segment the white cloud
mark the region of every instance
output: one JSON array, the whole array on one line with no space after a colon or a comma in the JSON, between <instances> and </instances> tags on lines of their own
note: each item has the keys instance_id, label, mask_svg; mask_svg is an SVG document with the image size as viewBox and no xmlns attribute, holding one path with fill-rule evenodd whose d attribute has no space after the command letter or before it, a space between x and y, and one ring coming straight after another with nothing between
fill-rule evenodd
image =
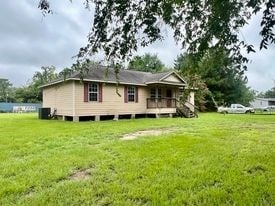
<instances>
[{"instance_id":1,"label":"white cloud","mask_svg":"<svg viewBox=\"0 0 275 206\"><path fill-rule=\"evenodd\" d=\"M138 55L142 55L146 53L155 54L157 54L160 59L165 65L169 67L173 67L174 63L174 61L179 54L183 52L180 46L176 44L174 40L172 35L172 31L169 29L167 29L167 31L164 37L165 39L162 41L158 41L147 47L143 48L139 48L136 54Z\"/></svg>"},{"instance_id":2,"label":"white cloud","mask_svg":"<svg viewBox=\"0 0 275 206\"><path fill-rule=\"evenodd\" d=\"M60 69L69 66L73 63L72 57L77 54L80 47L86 44L86 37L89 30L89 23L91 19L91 13L84 9L82 3L74 1L74 3L67 1L57 4L53 3L54 14L43 17L37 6L37 2L31 2L27 0L21 0L16 5L11 1L0 1L0 22L1 26L0 37L0 75L9 79L16 86L22 85L33 76L34 72L39 70L41 66L54 65Z\"/></svg>"},{"instance_id":3,"label":"white cloud","mask_svg":"<svg viewBox=\"0 0 275 206\"><path fill-rule=\"evenodd\" d=\"M241 32L241 36L246 43L255 45L256 53L251 53L247 55L251 62L247 65L248 67L247 75L248 79L248 85L254 89L258 91L266 91L274 86L275 72L275 66L274 62L275 58L275 44L269 46L268 50L262 49L264 50L259 50L261 38L259 34L261 29L260 25L261 19L260 13L259 15L255 16L250 20L249 24L244 27Z\"/></svg>"}]
</instances>

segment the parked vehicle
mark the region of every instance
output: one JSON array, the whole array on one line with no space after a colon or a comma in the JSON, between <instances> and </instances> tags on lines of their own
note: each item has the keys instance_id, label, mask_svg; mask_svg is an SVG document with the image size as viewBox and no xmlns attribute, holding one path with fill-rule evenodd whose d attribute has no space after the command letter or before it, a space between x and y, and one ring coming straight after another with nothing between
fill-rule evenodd
<instances>
[{"instance_id":1,"label":"parked vehicle","mask_svg":"<svg viewBox=\"0 0 275 206\"><path fill-rule=\"evenodd\" d=\"M270 112L275 111L275 105L271 105L269 106L260 108L261 112L262 111Z\"/></svg>"},{"instance_id":2,"label":"parked vehicle","mask_svg":"<svg viewBox=\"0 0 275 206\"><path fill-rule=\"evenodd\" d=\"M231 104L231 106L229 107L218 107L218 112L221 113L231 113L240 114L249 113L253 113L255 112L253 108L249 107L246 107L240 104Z\"/></svg>"}]
</instances>

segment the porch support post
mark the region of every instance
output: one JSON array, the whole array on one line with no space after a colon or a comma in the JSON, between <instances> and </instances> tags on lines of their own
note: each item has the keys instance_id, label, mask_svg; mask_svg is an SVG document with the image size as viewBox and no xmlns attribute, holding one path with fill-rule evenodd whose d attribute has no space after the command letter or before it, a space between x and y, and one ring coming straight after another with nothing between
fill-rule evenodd
<instances>
[{"instance_id":1,"label":"porch support post","mask_svg":"<svg viewBox=\"0 0 275 206\"><path fill-rule=\"evenodd\" d=\"M95 121L100 121L100 116L98 115L96 116L95 117Z\"/></svg>"},{"instance_id":2,"label":"porch support post","mask_svg":"<svg viewBox=\"0 0 275 206\"><path fill-rule=\"evenodd\" d=\"M171 113L169 113L169 117L172 118L173 118L173 114Z\"/></svg>"},{"instance_id":3,"label":"porch support post","mask_svg":"<svg viewBox=\"0 0 275 206\"><path fill-rule=\"evenodd\" d=\"M135 119L135 114L131 114L131 119Z\"/></svg>"},{"instance_id":4,"label":"porch support post","mask_svg":"<svg viewBox=\"0 0 275 206\"><path fill-rule=\"evenodd\" d=\"M195 105L195 101L194 98L195 92L193 91L191 91L189 95L190 99L189 97L189 102L193 105Z\"/></svg>"}]
</instances>

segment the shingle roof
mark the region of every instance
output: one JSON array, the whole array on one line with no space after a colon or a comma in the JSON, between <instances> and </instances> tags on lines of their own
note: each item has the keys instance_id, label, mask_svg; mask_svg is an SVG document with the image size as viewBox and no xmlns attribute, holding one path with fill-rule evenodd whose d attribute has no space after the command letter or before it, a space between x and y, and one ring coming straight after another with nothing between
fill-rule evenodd
<instances>
[{"instance_id":1,"label":"shingle roof","mask_svg":"<svg viewBox=\"0 0 275 206\"><path fill-rule=\"evenodd\" d=\"M275 101L275 98L257 98L259 97L255 98L255 99L265 101Z\"/></svg>"},{"instance_id":2,"label":"shingle roof","mask_svg":"<svg viewBox=\"0 0 275 206\"><path fill-rule=\"evenodd\" d=\"M126 70L124 69L120 70L117 75L117 77L114 69L101 66L98 66L91 68L87 74L84 73L83 79L92 80L99 80L103 81L116 82L118 81L122 83L127 83L132 84L130 83L139 84L146 84L146 82L158 81L162 78L170 73L172 71L153 74L149 72L145 72L130 70ZM81 77L80 73L76 73L71 76L71 78L79 78Z\"/></svg>"},{"instance_id":3,"label":"shingle roof","mask_svg":"<svg viewBox=\"0 0 275 206\"><path fill-rule=\"evenodd\" d=\"M144 86L148 83L157 82L155 83L162 81L160 80L174 71L172 71L157 73L143 72L131 70L126 70L124 69L120 70L118 74L116 74L115 70L111 68L104 67L104 66L97 65L92 67L91 67L87 73L84 72L83 76L83 80L90 81L96 81L107 82L116 83L118 82L122 84L129 84L144 85ZM67 80L74 79L81 79L81 73L77 72L68 77ZM64 81L64 79L58 79L54 81L47 84L43 86L42 87L58 83Z\"/></svg>"}]
</instances>

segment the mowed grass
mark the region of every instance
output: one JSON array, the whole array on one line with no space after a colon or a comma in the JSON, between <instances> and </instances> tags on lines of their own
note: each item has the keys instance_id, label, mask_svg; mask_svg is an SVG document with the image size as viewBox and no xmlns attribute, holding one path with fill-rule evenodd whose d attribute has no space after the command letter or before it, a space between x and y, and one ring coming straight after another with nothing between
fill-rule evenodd
<instances>
[{"instance_id":1,"label":"mowed grass","mask_svg":"<svg viewBox=\"0 0 275 206\"><path fill-rule=\"evenodd\" d=\"M83 122L77 123L52 120L38 120L36 114L0 114L0 205L151 205L274 205L275 201L275 115L237 115L203 114L197 119L166 118L156 119L143 119L96 122ZM121 140L122 135L142 130L157 129L173 129L172 133L159 136L148 136L129 141ZM74 178L80 172L89 175Z\"/></svg>"}]
</instances>

